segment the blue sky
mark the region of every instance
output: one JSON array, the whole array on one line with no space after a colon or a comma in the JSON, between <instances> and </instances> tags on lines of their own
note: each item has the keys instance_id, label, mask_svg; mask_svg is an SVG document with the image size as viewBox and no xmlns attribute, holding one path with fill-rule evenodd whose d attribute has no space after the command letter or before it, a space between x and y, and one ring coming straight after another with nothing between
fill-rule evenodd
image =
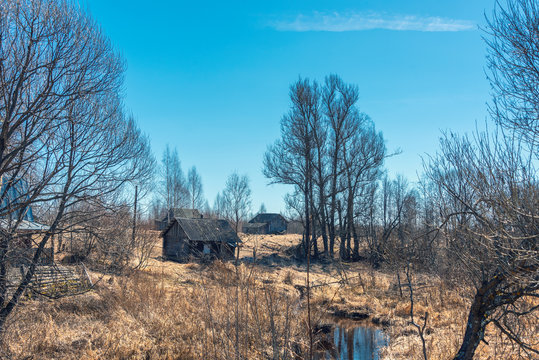
<instances>
[{"instance_id":1,"label":"blue sky","mask_svg":"<svg viewBox=\"0 0 539 360\"><path fill-rule=\"evenodd\" d=\"M359 108L372 118L378 130L383 132L389 152L400 148L402 154L386 160L386 166L390 174L403 174L413 182L422 168L421 156L436 152L441 131L449 129L467 133L485 121L489 89L485 76L485 47L478 26L484 24L484 12L490 13L494 0L454 1L399 0L383 1L277 1L257 2L218 1L186 2L182 1L86 0L84 4L128 63L125 81L126 105L135 116L144 132L150 137L156 158L160 159L166 143L178 149L184 171L195 164L202 177L205 193L211 204L232 170L247 174L251 181L254 211L264 202L270 212L284 211L282 197L290 188L279 185L268 186L261 172L263 153L279 136L280 117L288 110L288 87L300 76L322 81L327 74L336 73L347 82L357 84L360 91Z\"/></svg>"}]
</instances>

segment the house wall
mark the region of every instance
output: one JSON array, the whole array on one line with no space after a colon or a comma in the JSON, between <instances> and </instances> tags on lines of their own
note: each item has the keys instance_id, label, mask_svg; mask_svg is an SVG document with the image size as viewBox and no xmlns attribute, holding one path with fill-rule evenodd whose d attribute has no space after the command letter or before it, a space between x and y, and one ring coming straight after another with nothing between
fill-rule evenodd
<instances>
[{"instance_id":1,"label":"house wall","mask_svg":"<svg viewBox=\"0 0 539 360\"><path fill-rule=\"evenodd\" d=\"M219 258L223 260L229 260L234 258L234 247L226 243L218 242L210 242L196 241L191 243L191 255L198 257L214 257ZM204 246L209 250L209 253L204 253Z\"/></svg>"},{"instance_id":2,"label":"house wall","mask_svg":"<svg viewBox=\"0 0 539 360\"><path fill-rule=\"evenodd\" d=\"M167 231L163 238L163 252L162 254L165 259L180 261L187 260L191 254L196 257L201 257L211 255L223 259L230 259L234 257L234 247L225 243L215 242L190 241L183 230L177 222L176 222L169 231ZM204 244L210 249L210 254L204 254Z\"/></svg>"},{"instance_id":3,"label":"house wall","mask_svg":"<svg viewBox=\"0 0 539 360\"><path fill-rule=\"evenodd\" d=\"M235 247L225 243L224 242L221 246L221 258L226 260L227 259L233 259L234 257L234 255Z\"/></svg>"},{"instance_id":4,"label":"house wall","mask_svg":"<svg viewBox=\"0 0 539 360\"><path fill-rule=\"evenodd\" d=\"M168 224L168 222L166 221L154 220L154 229L160 231L161 231L165 230Z\"/></svg>"},{"instance_id":5,"label":"house wall","mask_svg":"<svg viewBox=\"0 0 539 360\"><path fill-rule=\"evenodd\" d=\"M275 217L268 225L269 225L268 232L269 234L273 234L277 233L286 232L287 228L287 224L285 220L283 218L279 217Z\"/></svg>"},{"instance_id":6,"label":"house wall","mask_svg":"<svg viewBox=\"0 0 539 360\"><path fill-rule=\"evenodd\" d=\"M182 260L188 256L190 252L189 245L186 234L176 222L169 231L164 235L163 240L163 257L168 259L177 260Z\"/></svg>"},{"instance_id":7,"label":"house wall","mask_svg":"<svg viewBox=\"0 0 539 360\"><path fill-rule=\"evenodd\" d=\"M269 225L267 224L264 225L266 226L256 227L243 226L242 232L246 234L267 234L269 231Z\"/></svg>"}]
</instances>

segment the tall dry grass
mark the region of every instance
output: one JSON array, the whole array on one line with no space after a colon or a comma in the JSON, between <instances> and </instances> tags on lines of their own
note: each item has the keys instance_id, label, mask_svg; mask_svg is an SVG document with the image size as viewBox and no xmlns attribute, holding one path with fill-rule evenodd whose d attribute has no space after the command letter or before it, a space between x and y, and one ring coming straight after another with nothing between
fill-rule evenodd
<instances>
[{"instance_id":1,"label":"tall dry grass","mask_svg":"<svg viewBox=\"0 0 539 360\"><path fill-rule=\"evenodd\" d=\"M2 340L2 357L17 359L241 359L276 358L290 359L305 352L305 334L302 321L302 308L297 294L284 292L259 280L256 269L239 265L237 272L233 265L217 262L206 266L193 264L184 267L190 274L191 280L185 283L185 278L168 273L143 272L139 271L127 276L108 278L100 283L94 292L57 301L35 300L23 304L12 318Z\"/></svg>"},{"instance_id":2,"label":"tall dry grass","mask_svg":"<svg viewBox=\"0 0 539 360\"><path fill-rule=\"evenodd\" d=\"M57 300L32 299L19 306L2 338L0 358L17 359L287 359L305 358L308 342L305 308L305 266L288 258L282 249L287 249L294 240L289 236L256 239L259 244L267 244L257 254L268 261L257 265L246 263L238 265L222 262L181 264L150 259L147 268L119 276L111 276L94 273L94 278L102 278L94 291L74 297ZM313 326L335 321L329 314L367 314L368 318L362 322L346 322L350 325L384 326L391 343L382 352L383 359L422 359L422 345L416 329L410 325L410 300L405 287L401 298L394 271L375 270L363 263L313 263L311 276L312 284ZM429 359L450 359L457 351L463 336L472 291L456 284L451 284L431 275L414 274L414 315L421 324L425 311L429 313L425 336ZM486 342L478 348L477 359L532 359L492 327L488 327ZM538 318L531 318L524 325L528 338L532 339L539 331ZM252 256L248 243L243 250L246 256ZM161 252L157 246L154 255Z\"/></svg>"}]
</instances>

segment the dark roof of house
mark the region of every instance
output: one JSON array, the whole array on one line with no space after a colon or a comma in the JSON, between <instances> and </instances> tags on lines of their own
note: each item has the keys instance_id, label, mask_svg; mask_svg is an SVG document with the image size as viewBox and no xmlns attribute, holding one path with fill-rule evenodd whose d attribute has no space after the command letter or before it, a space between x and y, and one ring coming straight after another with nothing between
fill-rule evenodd
<instances>
[{"instance_id":1,"label":"dark roof of house","mask_svg":"<svg viewBox=\"0 0 539 360\"><path fill-rule=\"evenodd\" d=\"M241 241L236 233L226 220L202 218L193 219L176 217L168 227L163 231L163 235L169 231L173 224L177 222L191 241L218 242L225 242L231 244L241 243Z\"/></svg>"},{"instance_id":2,"label":"dark roof of house","mask_svg":"<svg viewBox=\"0 0 539 360\"><path fill-rule=\"evenodd\" d=\"M200 212L196 209L177 208L173 208L169 210L171 217L176 218L188 218L195 219L202 218L202 216ZM168 215L162 220L163 221L168 221Z\"/></svg>"},{"instance_id":3,"label":"dark roof of house","mask_svg":"<svg viewBox=\"0 0 539 360\"><path fill-rule=\"evenodd\" d=\"M261 214L257 214L254 218L249 221L249 223L268 223L280 218L286 222L288 221L280 214L276 213L259 213Z\"/></svg>"}]
</instances>

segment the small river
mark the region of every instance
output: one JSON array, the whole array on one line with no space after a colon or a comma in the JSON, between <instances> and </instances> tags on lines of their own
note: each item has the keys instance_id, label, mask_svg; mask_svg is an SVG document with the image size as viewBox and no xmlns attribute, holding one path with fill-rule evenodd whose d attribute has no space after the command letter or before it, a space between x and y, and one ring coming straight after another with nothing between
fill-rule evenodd
<instances>
[{"instance_id":1,"label":"small river","mask_svg":"<svg viewBox=\"0 0 539 360\"><path fill-rule=\"evenodd\" d=\"M381 348L389 344L388 336L380 329L368 326L346 327L336 326L333 332L333 341L334 349L323 353L319 353L316 360L330 359L353 360L378 360Z\"/></svg>"}]
</instances>

